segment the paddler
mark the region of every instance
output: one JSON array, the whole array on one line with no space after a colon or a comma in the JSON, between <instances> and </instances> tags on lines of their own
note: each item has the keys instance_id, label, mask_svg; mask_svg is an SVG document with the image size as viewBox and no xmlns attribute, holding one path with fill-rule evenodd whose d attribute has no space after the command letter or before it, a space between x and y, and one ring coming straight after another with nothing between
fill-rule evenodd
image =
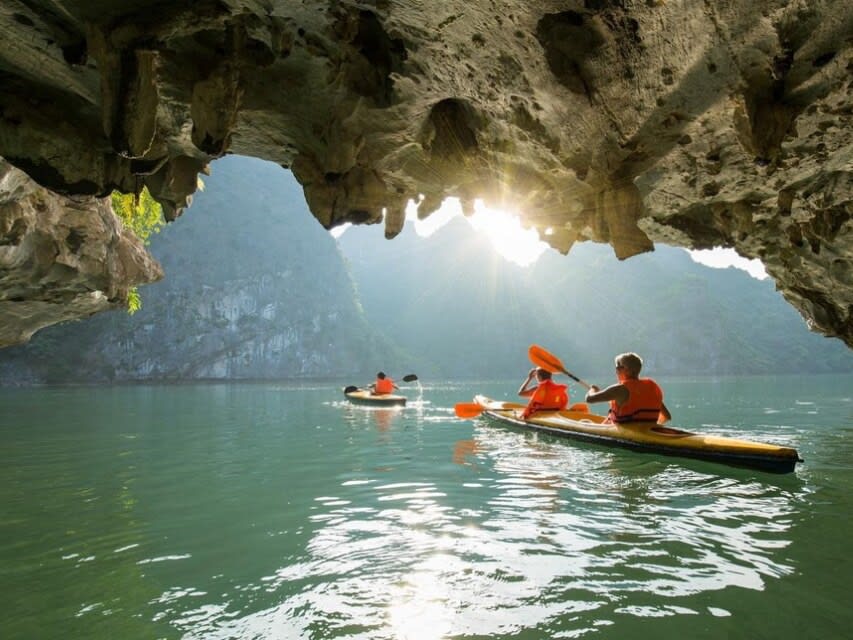
<instances>
[{"instance_id":1,"label":"paddler","mask_svg":"<svg viewBox=\"0 0 853 640\"><path fill-rule=\"evenodd\" d=\"M661 425L671 419L671 415L663 400L663 392L659 386L652 378L639 378L643 362L637 353L623 353L615 357L615 369L618 382L602 390L595 385L591 385L585 399L589 403L610 402L608 421L619 424L631 422L655 422Z\"/></svg>"},{"instance_id":2,"label":"paddler","mask_svg":"<svg viewBox=\"0 0 853 640\"><path fill-rule=\"evenodd\" d=\"M522 418L529 418L535 411L550 410L562 410L568 405L569 399L567 386L554 383L551 378L552 373L542 368L532 368L518 391L519 396L530 398L527 406L522 414ZM535 378L537 383L536 387L530 387Z\"/></svg>"},{"instance_id":3,"label":"paddler","mask_svg":"<svg viewBox=\"0 0 853 640\"><path fill-rule=\"evenodd\" d=\"M372 394L377 395L392 394L394 390L399 388L390 377L386 376L384 372L381 371L377 373L376 381L371 386Z\"/></svg>"}]
</instances>

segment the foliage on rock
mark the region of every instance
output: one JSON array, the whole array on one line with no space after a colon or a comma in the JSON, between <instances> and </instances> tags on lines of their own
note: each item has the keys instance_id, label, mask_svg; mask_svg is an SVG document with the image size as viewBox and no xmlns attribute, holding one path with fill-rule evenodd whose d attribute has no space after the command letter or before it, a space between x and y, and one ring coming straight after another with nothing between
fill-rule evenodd
<instances>
[{"instance_id":1,"label":"foliage on rock","mask_svg":"<svg viewBox=\"0 0 853 640\"><path fill-rule=\"evenodd\" d=\"M143 188L140 194L124 194L114 191L111 196L111 202L115 213L122 221L125 227L131 230L139 239L148 244L152 235L160 232L165 222L161 205L152 197L147 188Z\"/></svg>"}]
</instances>

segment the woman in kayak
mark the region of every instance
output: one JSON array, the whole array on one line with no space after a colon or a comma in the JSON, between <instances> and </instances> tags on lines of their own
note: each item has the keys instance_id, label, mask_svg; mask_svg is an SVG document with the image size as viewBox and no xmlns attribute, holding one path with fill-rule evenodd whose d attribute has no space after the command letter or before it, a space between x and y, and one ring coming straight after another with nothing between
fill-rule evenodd
<instances>
[{"instance_id":1,"label":"woman in kayak","mask_svg":"<svg viewBox=\"0 0 853 640\"><path fill-rule=\"evenodd\" d=\"M614 423L641 422L655 422L661 425L671 419L671 415L663 400L663 392L652 378L639 378L643 360L635 353L623 353L615 357L615 366L618 382L602 390L595 385L591 385L585 399L590 403L610 401L608 420Z\"/></svg>"},{"instance_id":2,"label":"woman in kayak","mask_svg":"<svg viewBox=\"0 0 853 640\"><path fill-rule=\"evenodd\" d=\"M532 368L518 391L519 396L531 398L522 415L526 419L536 411L545 410L562 410L568 405L569 399L567 386L554 383L551 379L551 373L543 368ZM535 378L538 384L534 387L529 387Z\"/></svg>"},{"instance_id":3,"label":"woman in kayak","mask_svg":"<svg viewBox=\"0 0 853 640\"><path fill-rule=\"evenodd\" d=\"M399 388L389 376L388 378L384 372L381 371L377 373L377 378L375 382L371 387L372 392L376 395L391 394L394 390Z\"/></svg>"}]
</instances>

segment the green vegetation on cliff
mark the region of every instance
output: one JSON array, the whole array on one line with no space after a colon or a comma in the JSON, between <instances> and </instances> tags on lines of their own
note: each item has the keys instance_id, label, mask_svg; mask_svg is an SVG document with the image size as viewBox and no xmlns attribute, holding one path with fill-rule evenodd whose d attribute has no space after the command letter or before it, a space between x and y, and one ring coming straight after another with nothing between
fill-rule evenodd
<instances>
[{"instance_id":1,"label":"green vegetation on cliff","mask_svg":"<svg viewBox=\"0 0 853 640\"><path fill-rule=\"evenodd\" d=\"M149 239L152 234L159 233L165 223L161 205L154 200L146 187L138 194L124 194L117 192L111 193L111 202L114 212L122 221L125 227L130 230L147 245L150 241ZM133 287L128 291L127 308L128 312L131 316L142 308L142 301L137 287Z\"/></svg>"},{"instance_id":2,"label":"green vegetation on cliff","mask_svg":"<svg viewBox=\"0 0 853 640\"><path fill-rule=\"evenodd\" d=\"M114 212L122 221L125 227L131 230L139 239L148 244L151 235L159 232L165 224L162 212L162 207L155 201L145 187L139 194L124 194L114 191L111 196L111 202Z\"/></svg>"}]
</instances>

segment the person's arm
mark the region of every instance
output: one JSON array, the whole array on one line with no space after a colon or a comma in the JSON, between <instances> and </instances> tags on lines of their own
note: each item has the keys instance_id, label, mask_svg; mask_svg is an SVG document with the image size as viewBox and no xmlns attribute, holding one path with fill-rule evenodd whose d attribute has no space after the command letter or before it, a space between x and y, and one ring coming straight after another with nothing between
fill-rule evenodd
<instances>
[{"instance_id":1,"label":"person's arm","mask_svg":"<svg viewBox=\"0 0 853 640\"><path fill-rule=\"evenodd\" d=\"M596 385L592 385L586 395L585 400L589 403L596 403L614 400L618 406L624 403L629 397L629 390L623 385L618 383L601 390Z\"/></svg>"},{"instance_id":2,"label":"person's arm","mask_svg":"<svg viewBox=\"0 0 853 640\"><path fill-rule=\"evenodd\" d=\"M670 412L664 403L662 403L660 412L659 417L657 423L660 424L664 424L670 420L671 420L672 416Z\"/></svg>"},{"instance_id":3,"label":"person's arm","mask_svg":"<svg viewBox=\"0 0 853 640\"><path fill-rule=\"evenodd\" d=\"M518 395L524 397L528 397L532 395L535 391L538 384L532 388L528 388L536 373L536 368L531 369L527 377L521 386L518 391Z\"/></svg>"}]
</instances>

